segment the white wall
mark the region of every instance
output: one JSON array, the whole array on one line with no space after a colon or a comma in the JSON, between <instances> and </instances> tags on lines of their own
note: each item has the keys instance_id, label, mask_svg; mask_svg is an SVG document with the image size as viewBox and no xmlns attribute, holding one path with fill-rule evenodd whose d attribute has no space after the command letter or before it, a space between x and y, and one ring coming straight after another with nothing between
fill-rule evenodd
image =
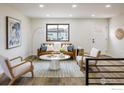
<instances>
[{"instance_id":1,"label":"white wall","mask_svg":"<svg viewBox=\"0 0 124 93\"><path fill-rule=\"evenodd\" d=\"M31 30L30 22L29 18L28 18L24 16L20 13L14 9L10 7L3 4L0 4L0 55L10 58L11 58L19 56L25 57L29 55L31 51L31 45L30 47L31 43L31 32L30 28ZM6 16L8 16L21 20L21 24L22 38L22 43L21 47L19 47L11 49L6 49Z\"/></svg>"},{"instance_id":2,"label":"white wall","mask_svg":"<svg viewBox=\"0 0 124 93\"><path fill-rule=\"evenodd\" d=\"M110 23L109 30L110 28L109 33L109 51L111 56L116 57L124 57L124 37L122 40L118 40L115 36L115 31L118 29L116 28L120 28L124 29L124 14L120 14L122 15L119 15L111 19L110 18Z\"/></svg>"},{"instance_id":3,"label":"white wall","mask_svg":"<svg viewBox=\"0 0 124 93\"><path fill-rule=\"evenodd\" d=\"M108 25L108 20L106 19L33 19L31 20L32 26L32 31L35 32L34 37L33 46L33 50L36 55L36 51L38 47L39 48L41 43L46 42L46 24L49 23L69 23L70 25L70 42L74 44L75 45L81 46L82 47L87 51L89 51L90 50L92 46L91 44L91 40L92 32L96 30L97 28L98 30L100 26L101 27L100 31L101 30L105 31L103 30L105 29L101 29L103 28L105 27L103 26Z\"/></svg>"}]
</instances>

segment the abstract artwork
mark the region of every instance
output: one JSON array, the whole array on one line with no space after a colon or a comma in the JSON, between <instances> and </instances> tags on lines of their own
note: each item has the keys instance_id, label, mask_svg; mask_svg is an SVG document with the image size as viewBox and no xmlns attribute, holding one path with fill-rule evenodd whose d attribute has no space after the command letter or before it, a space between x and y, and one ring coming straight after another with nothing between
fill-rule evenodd
<instances>
[{"instance_id":1,"label":"abstract artwork","mask_svg":"<svg viewBox=\"0 0 124 93\"><path fill-rule=\"evenodd\" d=\"M21 46L21 21L17 19L10 17L7 16L6 19L6 30L7 36L5 37L7 37L6 41L7 39L6 46L7 44L6 48L9 49Z\"/></svg>"}]
</instances>

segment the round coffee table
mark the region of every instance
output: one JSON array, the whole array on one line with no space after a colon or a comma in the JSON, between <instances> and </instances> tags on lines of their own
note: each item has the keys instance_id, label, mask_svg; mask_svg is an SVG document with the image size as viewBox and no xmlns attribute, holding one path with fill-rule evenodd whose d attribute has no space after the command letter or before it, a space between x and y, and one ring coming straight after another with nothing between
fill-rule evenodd
<instances>
[{"instance_id":1,"label":"round coffee table","mask_svg":"<svg viewBox=\"0 0 124 93\"><path fill-rule=\"evenodd\" d=\"M63 54L48 54L44 55L41 55L39 58L43 60L51 61L49 65L49 69L52 70L59 70L60 68L60 62L58 61L69 59L71 57L69 55Z\"/></svg>"}]
</instances>

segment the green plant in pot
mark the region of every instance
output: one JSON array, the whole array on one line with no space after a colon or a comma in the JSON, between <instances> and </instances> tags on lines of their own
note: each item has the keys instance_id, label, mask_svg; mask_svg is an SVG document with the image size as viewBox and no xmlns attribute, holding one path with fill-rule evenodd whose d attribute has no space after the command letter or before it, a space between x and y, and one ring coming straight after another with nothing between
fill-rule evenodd
<instances>
[{"instance_id":1,"label":"green plant in pot","mask_svg":"<svg viewBox=\"0 0 124 93\"><path fill-rule=\"evenodd\" d=\"M60 52L64 52L65 50L62 46L60 49Z\"/></svg>"}]
</instances>

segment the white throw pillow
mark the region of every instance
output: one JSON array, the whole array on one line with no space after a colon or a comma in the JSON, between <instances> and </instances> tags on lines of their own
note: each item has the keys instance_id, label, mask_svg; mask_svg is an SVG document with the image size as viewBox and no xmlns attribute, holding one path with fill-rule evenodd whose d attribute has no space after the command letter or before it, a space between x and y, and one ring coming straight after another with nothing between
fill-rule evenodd
<instances>
[{"instance_id":1,"label":"white throw pillow","mask_svg":"<svg viewBox=\"0 0 124 93\"><path fill-rule=\"evenodd\" d=\"M53 51L54 50L53 45L47 45L47 51Z\"/></svg>"},{"instance_id":2,"label":"white throw pillow","mask_svg":"<svg viewBox=\"0 0 124 93\"><path fill-rule=\"evenodd\" d=\"M54 44L54 51L59 51L61 47L61 43L57 42L55 43Z\"/></svg>"},{"instance_id":3,"label":"white throw pillow","mask_svg":"<svg viewBox=\"0 0 124 93\"><path fill-rule=\"evenodd\" d=\"M62 47L65 51L69 51L67 49L68 45L63 45Z\"/></svg>"}]
</instances>

